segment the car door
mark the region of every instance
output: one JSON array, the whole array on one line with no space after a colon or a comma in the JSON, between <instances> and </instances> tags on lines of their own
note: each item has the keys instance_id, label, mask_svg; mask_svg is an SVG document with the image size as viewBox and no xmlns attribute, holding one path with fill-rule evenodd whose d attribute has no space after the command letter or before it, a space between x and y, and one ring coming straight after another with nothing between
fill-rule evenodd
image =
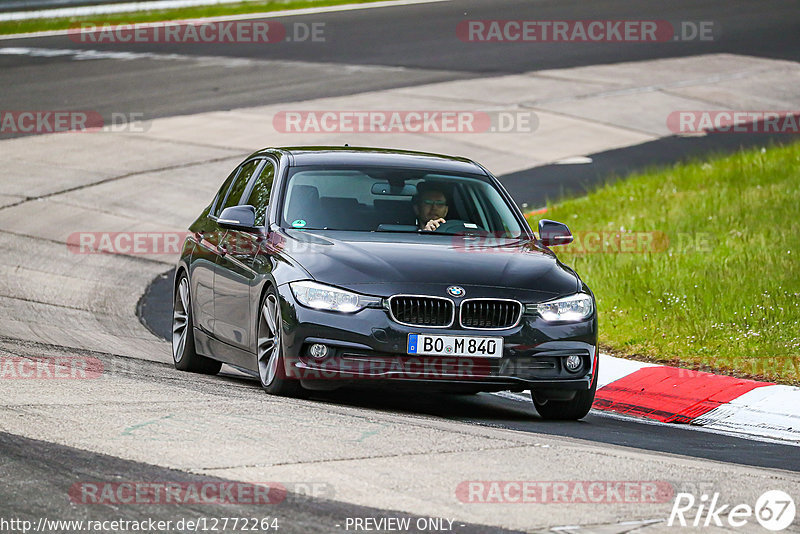
<instances>
[{"instance_id":1,"label":"car door","mask_svg":"<svg viewBox=\"0 0 800 534\"><path fill-rule=\"evenodd\" d=\"M242 169L242 165L234 169L221 186L208 210L206 217L194 224L191 229L194 233L198 244L193 253L191 267L191 294L196 327L208 333L213 333L215 320L214 307L214 282L219 244L224 234L217 224L216 220L234 182Z\"/></svg>"},{"instance_id":2,"label":"car door","mask_svg":"<svg viewBox=\"0 0 800 534\"><path fill-rule=\"evenodd\" d=\"M214 335L221 341L240 349L250 351L251 335L250 289L255 279L256 272L252 269L252 260L263 234L228 229L220 241L216 273L214 281ZM260 178L263 173L262 169L271 169L266 171L271 185L275 167L262 158L245 163L223 208L232 206L248 204L253 191L259 190Z\"/></svg>"}]
</instances>

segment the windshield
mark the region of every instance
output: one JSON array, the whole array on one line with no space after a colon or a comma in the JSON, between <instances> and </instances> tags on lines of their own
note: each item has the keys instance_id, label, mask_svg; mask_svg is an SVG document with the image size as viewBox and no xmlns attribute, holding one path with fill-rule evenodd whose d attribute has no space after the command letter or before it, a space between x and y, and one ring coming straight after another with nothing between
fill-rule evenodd
<instances>
[{"instance_id":1,"label":"windshield","mask_svg":"<svg viewBox=\"0 0 800 534\"><path fill-rule=\"evenodd\" d=\"M526 235L514 213L496 188L485 177L426 171L371 167L341 168L298 167L290 170L282 212L282 225L289 228L305 229L377 232L423 232L427 222L435 218L439 223L436 234L490 234L498 237L521 238Z\"/></svg>"}]
</instances>

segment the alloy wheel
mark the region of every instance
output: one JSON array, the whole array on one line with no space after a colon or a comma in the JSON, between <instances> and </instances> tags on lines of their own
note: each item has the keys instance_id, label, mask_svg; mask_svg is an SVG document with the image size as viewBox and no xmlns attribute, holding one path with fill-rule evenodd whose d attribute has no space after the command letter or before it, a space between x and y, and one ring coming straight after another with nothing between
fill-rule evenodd
<instances>
[{"instance_id":1,"label":"alloy wheel","mask_svg":"<svg viewBox=\"0 0 800 534\"><path fill-rule=\"evenodd\" d=\"M273 382L277 373L280 358L281 342L281 330L280 326L282 321L278 301L274 295L268 294L264 301L260 312L258 334L258 369L262 385L267 386Z\"/></svg>"},{"instance_id":2,"label":"alloy wheel","mask_svg":"<svg viewBox=\"0 0 800 534\"><path fill-rule=\"evenodd\" d=\"M180 280L178 290L175 295L172 329L172 341L173 355L175 362L179 362L183 356L188 333L189 295L188 281L185 277Z\"/></svg>"}]
</instances>

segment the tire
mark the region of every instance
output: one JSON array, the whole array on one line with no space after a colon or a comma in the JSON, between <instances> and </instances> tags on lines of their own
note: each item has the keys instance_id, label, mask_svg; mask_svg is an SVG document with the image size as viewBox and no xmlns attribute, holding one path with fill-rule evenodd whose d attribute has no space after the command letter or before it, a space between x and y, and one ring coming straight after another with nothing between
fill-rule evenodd
<instances>
[{"instance_id":1,"label":"tire","mask_svg":"<svg viewBox=\"0 0 800 534\"><path fill-rule=\"evenodd\" d=\"M257 324L256 362L261 386L268 393L274 395L296 397L301 396L305 391L298 380L287 377L285 369L282 322L282 315L279 298L274 288L270 287L261 302Z\"/></svg>"},{"instance_id":2,"label":"tire","mask_svg":"<svg viewBox=\"0 0 800 534\"><path fill-rule=\"evenodd\" d=\"M222 363L216 360L202 356L196 353L193 331L193 322L188 278L185 273L181 273L179 280L175 287L173 302L172 347L174 365L177 370L214 375L220 371Z\"/></svg>"},{"instance_id":3,"label":"tire","mask_svg":"<svg viewBox=\"0 0 800 534\"><path fill-rule=\"evenodd\" d=\"M546 400L542 402L537 401L535 394L531 392L532 401L537 411L542 418L548 420L577 420L581 419L587 415L591 409L596 393L598 379L597 376L597 369L595 369L592 387L588 390L584 390L578 391L573 399L568 401L562 401Z\"/></svg>"}]
</instances>

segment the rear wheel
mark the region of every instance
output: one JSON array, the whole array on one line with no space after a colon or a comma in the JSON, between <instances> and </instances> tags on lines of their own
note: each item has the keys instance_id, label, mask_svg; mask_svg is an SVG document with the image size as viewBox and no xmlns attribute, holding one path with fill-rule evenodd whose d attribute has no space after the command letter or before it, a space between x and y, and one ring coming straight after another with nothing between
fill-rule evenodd
<instances>
[{"instance_id":1,"label":"rear wheel","mask_svg":"<svg viewBox=\"0 0 800 534\"><path fill-rule=\"evenodd\" d=\"M182 272L174 293L172 332L172 343L173 357L175 368L179 370L207 374L217 374L221 368L221 362L196 354L193 331L193 324L188 277Z\"/></svg>"},{"instance_id":2,"label":"rear wheel","mask_svg":"<svg viewBox=\"0 0 800 534\"><path fill-rule=\"evenodd\" d=\"M257 363L260 382L266 392L274 395L289 396L298 396L304 392L298 380L291 379L286 376L284 357L282 327L283 323L280 305L280 301L274 288L270 288L263 299L259 312L257 340Z\"/></svg>"}]
</instances>

